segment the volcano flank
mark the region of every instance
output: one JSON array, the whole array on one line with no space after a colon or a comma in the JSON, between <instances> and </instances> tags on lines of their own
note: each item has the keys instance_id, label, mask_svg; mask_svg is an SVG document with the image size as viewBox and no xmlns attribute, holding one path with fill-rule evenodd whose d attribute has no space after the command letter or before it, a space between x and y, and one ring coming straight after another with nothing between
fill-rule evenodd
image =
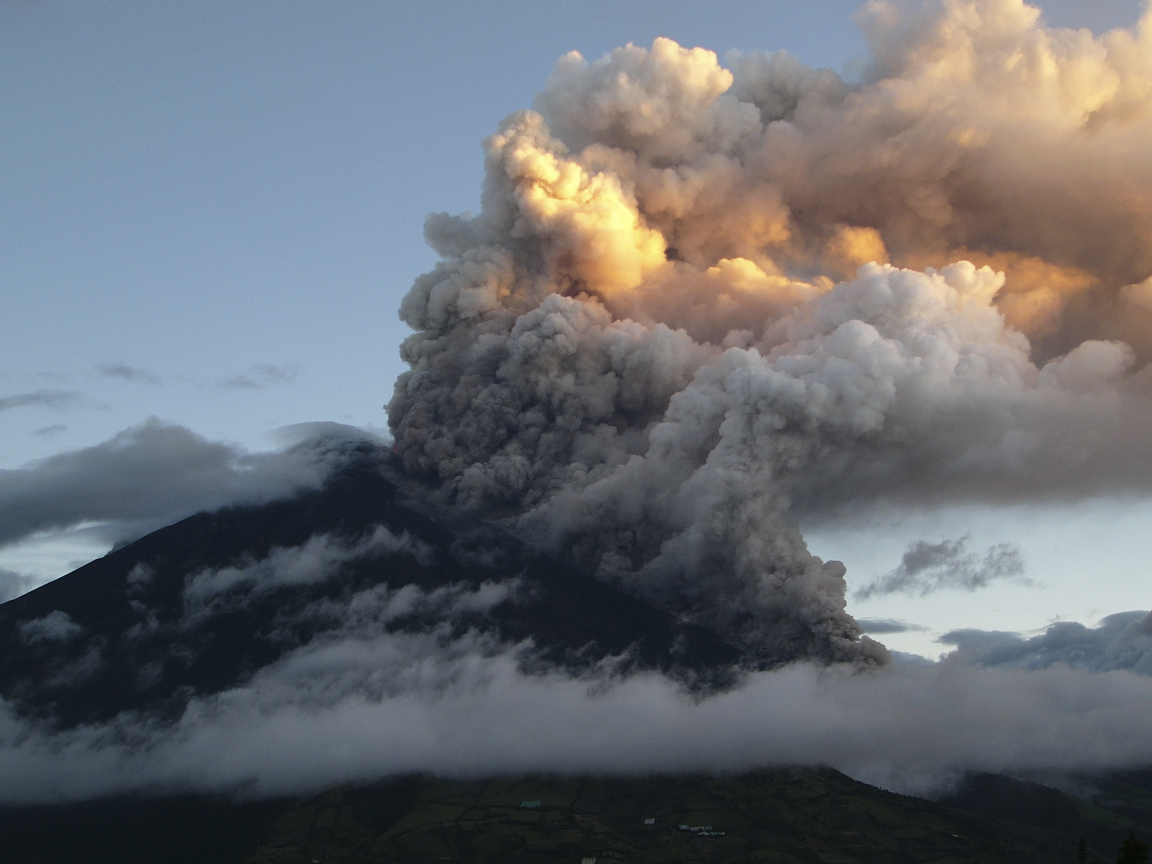
<instances>
[{"instance_id":1,"label":"volcano flank","mask_svg":"<svg viewBox=\"0 0 1152 864\"><path fill-rule=\"evenodd\" d=\"M681 621L532 550L504 532L473 519L453 531L405 504L401 492L387 477L391 454L365 444L319 489L265 504L201 513L150 534L0 607L0 694L23 713L63 726L106 721L127 710L177 718L192 697L210 696L245 683L292 652L322 649L328 643L356 638L355 629L430 636L442 647L466 637L490 654L513 647L524 671L541 673L560 668L571 674L607 667L619 673L658 669L694 687L712 687L731 680L743 654L703 627Z\"/></svg>"}]
</instances>

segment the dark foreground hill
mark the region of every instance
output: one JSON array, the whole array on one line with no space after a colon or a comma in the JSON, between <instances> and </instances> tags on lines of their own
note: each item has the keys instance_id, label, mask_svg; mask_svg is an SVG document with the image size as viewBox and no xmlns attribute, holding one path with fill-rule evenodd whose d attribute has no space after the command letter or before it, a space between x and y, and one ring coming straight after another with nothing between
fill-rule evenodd
<instances>
[{"instance_id":1,"label":"dark foreground hill","mask_svg":"<svg viewBox=\"0 0 1152 864\"><path fill-rule=\"evenodd\" d=\"M818 862L822 864L939 862L1073 864L1080 836L1090 835L1089 859L1112 864L1119 845L1132 829L1147 840L1152 830L1152 774L1127 775L1106 781L1113 786L1093 803L1044 786L985 775L969 790L968 809L956 797L942 804L885 792L828 769L779 769L732 777L677 776L642 779L530 778L453 781L407 776L365 788L338 788L306 799L235 803L213 798L117 799L61 806L0 808L0 859L10 864L131 864L212 862L216 864L349 864L362 862L490 864L575 864L593 857L598 862L701 862ZM1012 795L983 797L979 790L990 782L1008 784ZM1033 807L1011 799L1043 799L1045 806ZM1119 787L1127 789L1124 801L1116 797Z\"/></svg>"},{"instance_id":2,"label":"dark foreground hill","mask_svg":"<svg viewBox=\"0 0 1152 864\"><path fill-rule=\"evenodd\" d=\"M377 604L365 625L381 632L436 633L446 641L471 630L498 645L526 645L520 656L526 670L560 668L577 671L611 659L618 672L657 668L695 687L720 684L741 653L704 628L684 622L537 553L505 533L479 523L451 530L406 505L396 486L385 477L379 450L365 447L321 489L271 503L198 514L127 545L0 607L0 695L21 713L59 727L106 721L126 710L176 718L191 698L208 696L242 684L289 653L321 642L346 638L353 611ZM400 611L380 603L406 587L412 600Z\"/></svg>"}]
</instances>

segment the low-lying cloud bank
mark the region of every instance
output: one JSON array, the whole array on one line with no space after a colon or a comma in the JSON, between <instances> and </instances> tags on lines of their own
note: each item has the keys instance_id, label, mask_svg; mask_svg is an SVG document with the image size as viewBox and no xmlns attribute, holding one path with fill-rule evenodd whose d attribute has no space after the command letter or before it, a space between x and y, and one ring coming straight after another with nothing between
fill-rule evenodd
<instances>
[{"instance_id":1,"label":"low-lying cloud bank","mask_svg":"<svg viewBox=\"0 0 1152 864\"><path fill-rule=\"evenodd\" d=\"M750 676L740 688L699 700L660 675L610 676L524 675L516 662L531 646L493 646L471 634L448 640L445 633L369 635L365 619L359 632L303 648L258 673L248 685L192 704L177 725L164 727L127 714L111 724L52 734L0 711L0 801L8 803L73 799L125 791L226 791L248 796L286 794L413 771L458 776L513 772L590 772L624 774L682 771L741 771L759 765L828 763L866 781L906 792L930 794L967 771L1073 772L1132 767L1152 761L1147 725L1152 712L1152 677L1130 669L1101 672L1050 662L1035 670L1008 663L989 667L966 662L961 652L935 664L898 662L862 673L844 665L823 667L802 663Z\"/></svg>"}]
</instances>

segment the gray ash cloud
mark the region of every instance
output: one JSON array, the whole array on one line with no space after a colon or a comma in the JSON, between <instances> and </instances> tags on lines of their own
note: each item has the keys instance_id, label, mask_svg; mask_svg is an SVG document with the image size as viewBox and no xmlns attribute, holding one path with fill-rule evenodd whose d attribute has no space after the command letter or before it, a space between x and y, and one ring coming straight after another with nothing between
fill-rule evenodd
<instances>
[{"instance_id":1,"label":"gray ash cloud","mask_svg":"<svg viewBox=\"0 0 1152 864\"><path fill-rule=\"evenodd\" d=\"M425 237L444 260L415 281L399 312L415 332L401 348L410 370L398 378L388 410L398 452L411 473L441 483L444 500L498 516L524 538L657 605L706 625L770 663L800 658L882 664L887 655L846 612L843 567L810 554L793 516L887 499L902 503L1026 501L1152 490L1149 375L1139 368L1151 345L1136 321L1149 321L1149 216L1152 113L1143 97L1152 74L1138 59L1152 27L1102 36L1046 30L1019 0L929 3L917 12L872 3L860 14L874 55L861 84L808 68L786 53L731 55L726 69L711 52L659 39L649 49L627 45L590 64L574 52L560 59L532 110L511 115L486 142L486 177L478 216L429 216ZM937 568L932 584L971 587L1016 570L1007 548L985 562Z\"/></svg>"},{"instance_id":2,"label":"gray ash cloud","mask_svg":"<svg viewBox=\"0 0 1152 864\"><path fill-rule=\"evenodd\" d=\"M922 596L942 590L961 590L970 592L985 588L994 582L1007 580L1022 584L1034 584L1025 577L1025 565L1021 550L1013 544L1001 543L990 547L982 557L966 550L969 538L965 536L956 540L946 540L935 543L917 541L909 546L897 568L856 591L853 597L861 599L897 593Z\"/></svg>"}]
</instances>

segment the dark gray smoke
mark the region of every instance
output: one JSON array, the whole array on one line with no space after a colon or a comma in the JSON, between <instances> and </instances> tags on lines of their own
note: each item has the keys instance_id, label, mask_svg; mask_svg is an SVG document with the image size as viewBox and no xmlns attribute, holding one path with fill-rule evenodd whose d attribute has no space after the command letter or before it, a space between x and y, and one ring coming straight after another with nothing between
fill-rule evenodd
<instances>
[{"instance_id":1,"label":"dark gray smoke","mask_svg":"<svg viewBox=\"0 0 1152 864\"><path fill-rule=\"evenodd\" d=\"M896 593L922 596L945 589L973 591L986 587L995 580L1029 581L1024 577L1024 561L1020 549L1013 544L1001 543L990 548L982 559L966 551L968 536L953 541L945 540L938 543L918 541L910 545L896 569L856 591L854 596L859 599Z\"/></svg>"},{"instance_id":2,"label":"dark gray smoke","mask_svg":"<svg viewBox=\"0 0 1152 864\"><path fill-rule=\"evenodd\" d=\"M590 64L574 52L560 60L532 110L512 115L487 142L486 177L479 216L430 216L425 236L444 261L415 282L400 311L415 332L401 350L411 369L397 380L388 418L407 471L439 481L446 500L502 517L519 534L654 603L707 625L771 663L800 657L884 663L885 654L845 611L843 567L812 556L792 521L796 506L818 511L881 498L928 501L1018 500L1152 489L1150 376L1135 366L1150 344L1130 323L1141 320L1150 277L1152 111L1147 100L1152 21L1104 36L1043 29L1021 0L941 0L912 11L870 3L862 17L875 56L864 83L854 86L785 54L732 56L727 70L711 52L657 39L650 49L628 46ZM941 585L971 586L1014 570L1004 550L985 564L940 570Z\"/></svg>"}]
</instances>

